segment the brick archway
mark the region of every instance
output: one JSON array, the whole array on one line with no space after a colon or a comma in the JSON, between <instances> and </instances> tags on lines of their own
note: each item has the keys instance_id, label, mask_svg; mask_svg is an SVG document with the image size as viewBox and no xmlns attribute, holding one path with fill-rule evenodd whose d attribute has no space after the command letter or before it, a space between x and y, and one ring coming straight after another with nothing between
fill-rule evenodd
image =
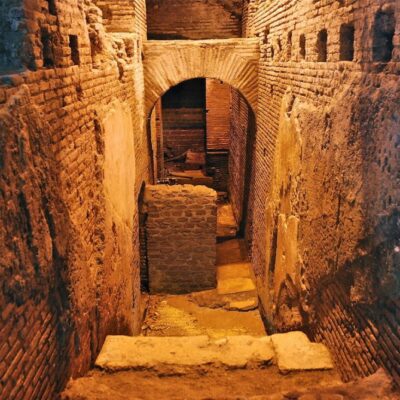
<instances>
[{"instance_id":1,"label":"brick archway","mask_svg":"<svg viewBox=\"0 0 400 400\"><path fill-rule=\"evenodd\" d=\"M186 80L197 78L209 78L218 79L232 86L240 92L256 114L257 106L258 67L259 57L259 44L258 39L227 39L225 40L212 40L190 41L183 40L175 41L149 41L144 43L144 69L146 97L145 102L146 115L148 116L157 100L172 87Z\"/></svg>"}]
</instances>

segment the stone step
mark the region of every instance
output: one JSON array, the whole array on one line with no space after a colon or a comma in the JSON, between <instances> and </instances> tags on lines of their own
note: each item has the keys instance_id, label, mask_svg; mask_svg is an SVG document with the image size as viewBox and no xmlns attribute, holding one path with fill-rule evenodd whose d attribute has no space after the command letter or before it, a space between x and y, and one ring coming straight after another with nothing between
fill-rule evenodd
<instances>
[{"instance_id":1,"label":"stone step","mask_svg":"<svg viewBox=\"0 0 400 400\"><path fill-rule=\"evenodd\" d=\"M207 336L167 337L142 337L108 336L100 354L96 361L96 366L107 370L146 369L163 370L168 366L170 372L183 367L195 367L205 365L215 365L233 368L244 368L248 363L257 364L266 364L271 363L274 356L273 346L269 337L233 336L216 340L212 340Z\"/></svg>"},{"instance_id":2,"label":"stone step","mask_svg":"<svg viewBox=\"0 0 400 400\"><path fill-rule=\"evenodd\" d=\"M251 292L257 290L252 276L251 269L251 264L248 262L237 262L219 266L217 269L217 288L218 294L223 295L240 293L245 292Z\"/></svg>"},{"instance_id":3,"label":"stone step","mask_svg":"<svg viewBox=\"0 0 400 400\"><path fill-rule=\"evenodd\" d=\"M106 370L118 371L131 369L140 370L145 369L171 373L176 372L183 372L187 369L209 365L222 366L230 368L246 368L247 366L264 365L275 363L282 372L333 369L333 364L328 349L322 344L311 343L303 332L292 332L288 333L262 337L242 336L230 336L222 339L214 340L206 336L176 337L142 337L108 336L100 354L96 361L96 366Z\"/></svg>"}]
</instances>

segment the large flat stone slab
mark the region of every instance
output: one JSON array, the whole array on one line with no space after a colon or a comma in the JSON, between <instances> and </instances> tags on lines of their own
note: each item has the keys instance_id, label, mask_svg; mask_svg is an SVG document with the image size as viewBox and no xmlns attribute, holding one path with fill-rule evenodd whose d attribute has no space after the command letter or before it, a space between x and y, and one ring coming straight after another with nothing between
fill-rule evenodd
<instances>
[{"instance_id":1,"label":"large flat stone slab","mask_svg":"<svg viewBox=\"0 0 400 400\"><path fill-rule=\"evenodd\" d=\"M108 336L96 361L96 366L108 370L146 369L163 370L167 367L169 372L174 371L174 367L181 372L183 367L193 367L212 364L226 366L232 368L244 368L248 364L264 364L272 362L274 353L270 337L265 336L258 338L247 336L234 336L216 340L212 340L207 336L177 337L142 337Z\"/></svg>"},{"instance_id":2,"label":"large flat stone slab","mask_svg":"<svg viewBox=\"0 0 400 400\"><path fill-rule=\"evenodd\" d=\"M232 278L228 279L218 280L217 292L221 295L238 293L245 292L250 292L256 289L254 282L251 278Z\"/></svg>"},{"instance_id":3,"label":"large flat stone slab","mask_svg":"<svg viewBox=\"0 0 400 400\"><path fill-rule=\"evenodd\" d=\"M236 278L251 278L251 264L247 262L241 262L239 263L233 263L220 266L217 269L217 279L220 280Z\"/></svg>"},{"instance_id":4,"label":"large flat stone slab","mask_svg":"<svg viewBox=\"0 0 400 400\"><path fill-rule=\"evenodd\" d=\"M276 356L276 362L280 371L285 372L296 371L319 370L327 370L335 368L329 351L325 345L318 343L314 343L310 342L307 336L302 332L296 331L282 334L276 334L271 336L272 342Z\"/></svg>"}]
</instances>

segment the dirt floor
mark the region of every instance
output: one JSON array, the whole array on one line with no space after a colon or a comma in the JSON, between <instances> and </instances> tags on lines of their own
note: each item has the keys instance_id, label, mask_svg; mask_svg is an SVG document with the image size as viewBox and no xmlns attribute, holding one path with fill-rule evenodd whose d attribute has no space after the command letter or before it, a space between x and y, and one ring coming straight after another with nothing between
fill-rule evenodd
<instances>
[{"instance_id":1,"label":"dirt floor","mask_svg":"<svg viewBox=\"0 0 400 400\"><path fill-rule=\"evenodd\" d=\"M381 372L363 381L346 385L341 383L335 372L306 372L284 375L280 374L274 366L264 369L226 370L205 368L199 371L179 376L160 376L148 371L130 371L114 373L104 373L100 371L92 371L90 375L72 384L63 395L63 400L195 400L264 400L396 400L400 399L399 395L392 393L390 380Z\"/></svg>"},{"instance_id":2,"label":"dirt floor","mask_svg":"<svg viewBox=\"0 0 400 400\"><path fill-rule=\"evenodd\" d=\"M264 336L265 332L263 324L257 309L252 311L229 311L223 308L219 308L215 309L206 307L199 307L193 295L182 295L180 296L153 296L151 297L146 319L142 329L142 334L146 336L184 336L207 335L213 338L238 335Z\"/></svg>"},{"instance_id":3,"label":"dirt floor","mask_svg":"<svg viewBox=\"0 0 400 400\"><path fill-rule=\"evenodd\" d=\"M214 339L227 336L242 335L261 336L265 335L265 329L258 308L258 300L250 265L248 261L245 246L242 240L234 239L217 244L218 289L184 295L159 295L150 296L146 316L142 330L143 336L186 336L207 335Z\"/></svg>"}]
</instances>

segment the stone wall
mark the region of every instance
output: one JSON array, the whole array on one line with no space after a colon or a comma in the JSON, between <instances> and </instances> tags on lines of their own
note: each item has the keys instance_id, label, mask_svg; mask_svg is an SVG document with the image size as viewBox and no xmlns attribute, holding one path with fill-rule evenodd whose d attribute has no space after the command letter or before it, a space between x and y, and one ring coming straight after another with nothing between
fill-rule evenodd
<instances>
[{"instance_id":1,"label":"stone wall","mask_svg":"<svg viewBox=\"0 0 400 400\"><path fill-rule=\"evenodd\" d=\"M0 336L7 339L0 347L0 398L53 399L69 377L86 373L100 348L107 334L130 334L138 331L140 323L139 253L137 197L142 183L150 178L150 161L143 115L144 86L141 59L142 38L145 31L145 2L136 1L135 30L108 35L103 28L101 12L91 1L80 2L64 0L55 2L34 2L16 3L13 18L20 18L20 32L27 32L24 38L24 59L11 71L0 76L0 206L1 210L0 233L1 253ZM0 27L0 43L20 46L20 39L8 36L8 27ZM2 2L2 16L10 13L9 3Z\"/></svg>"},{"instance_id":2,"label":"stone wall","mask_svg":"<svg viewBox=\"0 0 400 400\"><path fill-rule=\"evenodd\" d=\"M180 185L174 186L159 185L146 187L145 200L147 215L146 225L149 273L150 280L149 285L151 293L167 293L172 294L193 292L212 288L216 286L216 223L217 219L216 198L216 191L202 186Z\"/></svg>"},{"instance_id":3,"label":"stone wall","mask_svg":"<svg viewBox=\"0 0 400 400\"><path fill-rule=\"evenodd\" d=\"M210 39L241 37L241 5L242 1L225 1L223 2L215 0L178 0L173 2L166 0L147 0L148 35L150 39Z\"/></svg>"},{"instance_id":4,"label":"stone wall","mask_svg":"<svg viewBox=\"0 0 400 400\"><path fill-rule=\"evenodd\" d=\"M398 134L400 126L399 111L400 35L398 2L359 0L300 1L290 0L283 7L281 2L246 1L244 19L246 36L259 38L262 52L259 67L259 106L257 112L257 123L253 251L252 256L264 312L272 330L306 329L316 338L330 345L345 379L368 374L382 365L399 381L400 354L394 350L400 346L398 329L399 305L399 181Z\"/></svg>"}]
</instances>

